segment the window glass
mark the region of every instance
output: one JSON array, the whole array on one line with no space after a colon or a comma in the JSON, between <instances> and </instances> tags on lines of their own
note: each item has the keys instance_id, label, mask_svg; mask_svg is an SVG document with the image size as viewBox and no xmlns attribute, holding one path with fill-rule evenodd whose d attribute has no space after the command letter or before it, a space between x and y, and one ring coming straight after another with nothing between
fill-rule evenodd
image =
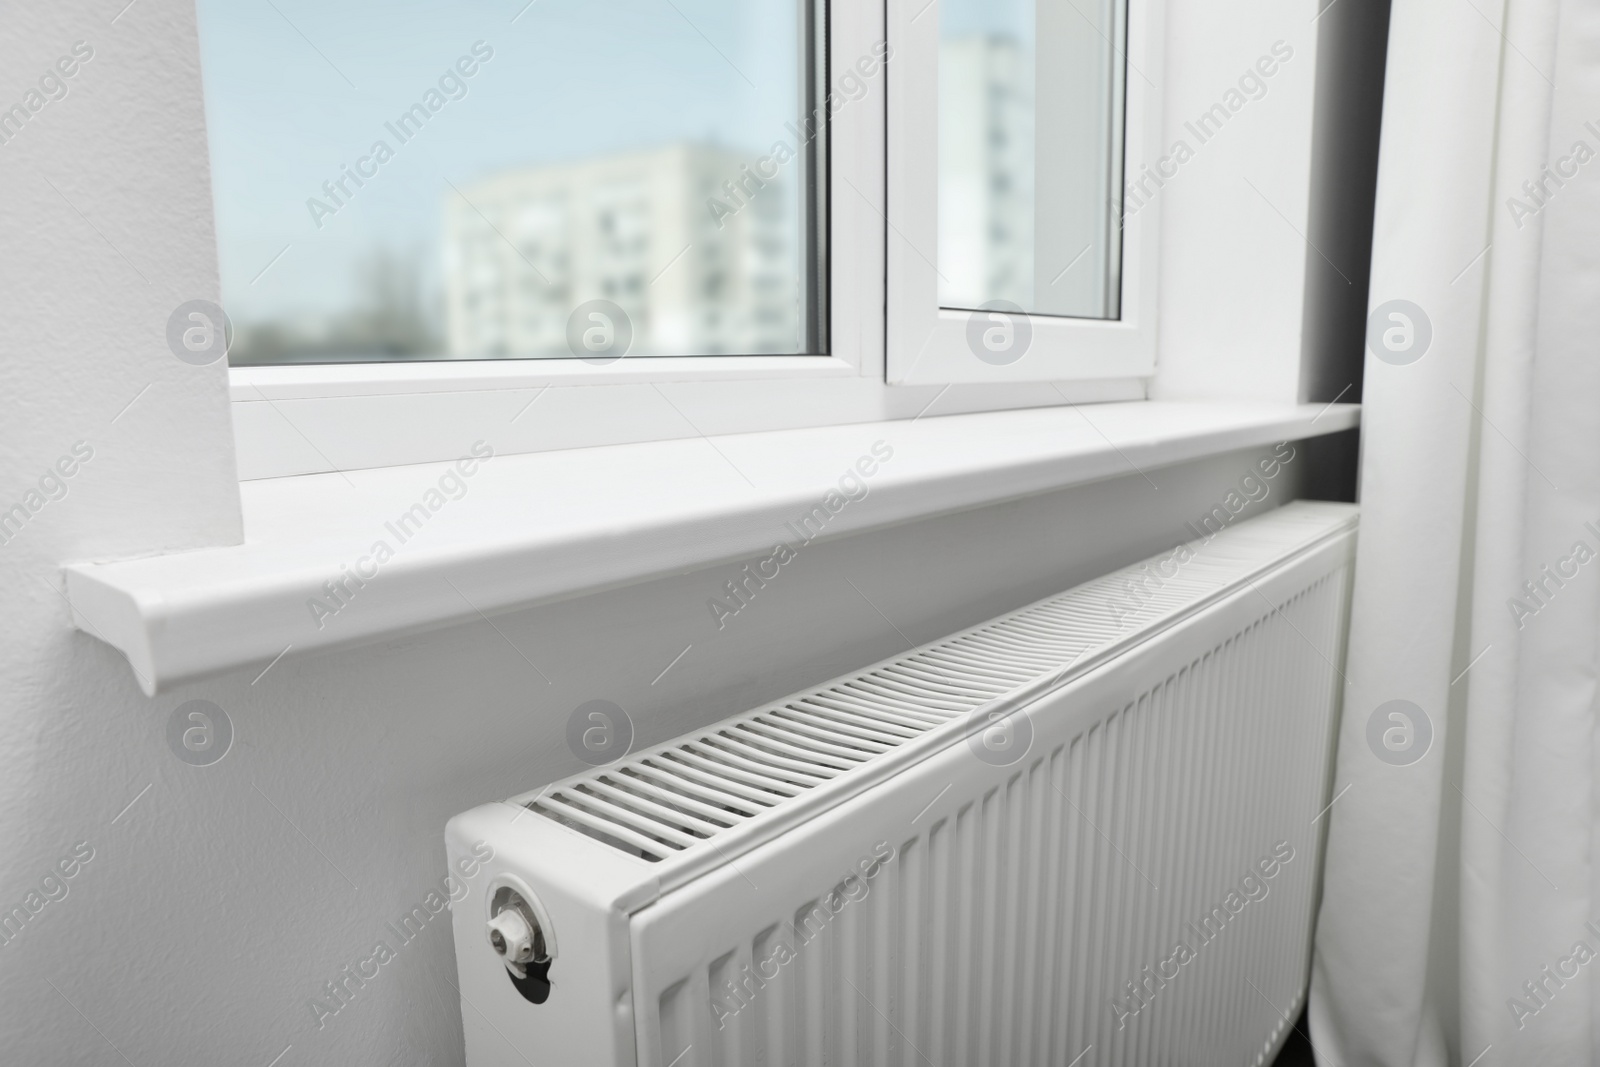
<instances>
[{"instance_id":1,"label":"window glass","mask_svg":"<svg viewBox=\"0 0 1600 1067\"><path fill-rule=\"evenodd\" d=\"M230 361L240 364L446 359L811 353L824 351L820 181L825 139L815 106L815 19L804 0L351 0L336 4L306 0L198 0L224 307L234 325Z\"/></svg>"},{"instance_id":2,"label":"window glass","mask_svg":"<svg viewBox=\"0 0 1600 1067\"><path fill-rule=\"evenodd\" d=\"M1119 317L1121 240L1118 191L1122 185L1125 0L940 0L938 248L940 304L949 308L977 308L999 300L1033 314L1112 319Z\"/></svg>"}]
</instances>

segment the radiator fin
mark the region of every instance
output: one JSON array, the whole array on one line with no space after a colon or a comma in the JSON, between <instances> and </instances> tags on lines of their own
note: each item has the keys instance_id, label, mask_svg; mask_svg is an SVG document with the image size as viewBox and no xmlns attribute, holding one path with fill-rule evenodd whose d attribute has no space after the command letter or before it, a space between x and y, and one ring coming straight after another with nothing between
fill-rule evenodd
<instances>
[{"instance_id":1,"label":"radiator fin","mask_svg":"<svg viewBox=\"0 0 1600 1067\"><path fill-rule=\"evenodd\" d=\"M1251 578L1270 557L1286 555L1329 530L1328 516L1316 506L1296 505L1226 530L1191 549L1193 556L1174 566L1169 555L1112 574L811 691L726 722L705 733L566 780L515 801L570 828L651 862L679 855L949 723L1108 648L1136 631L1148 630Z\"/></svg>"}]
</instances>

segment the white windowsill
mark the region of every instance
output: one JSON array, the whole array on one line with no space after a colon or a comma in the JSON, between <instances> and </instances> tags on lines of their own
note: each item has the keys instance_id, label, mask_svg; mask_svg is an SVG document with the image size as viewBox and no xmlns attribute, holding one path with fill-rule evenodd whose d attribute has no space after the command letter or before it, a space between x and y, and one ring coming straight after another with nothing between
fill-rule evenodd
<instances>
[{"instance_id":1,"label":"white windowsill","mask_svg":"<svg viewBox=\"0 0 1600 1067\"><path fill-rule=\"evenodd\" d=\"M498 456L478 466L459 499L450 499L402 543L389 527L453 469L438 463L246 482L242 486L246 541L241 545L112 562L78 562L63 567L75 626L123 651L149 695L207 675L317 650L357 645L731 560L768 555L779 540L797 541L784 525L800 520L880 440L894 455L865 480L869 493L834 513L818 537L839 536L1230 451L1342 430L1358 424L1358 406L1134 402L1007 411ZM371 554L380 540L394 553L336 614L316 622L311 598L333 605L322 586Z\"/></svg>"}]
</instances>

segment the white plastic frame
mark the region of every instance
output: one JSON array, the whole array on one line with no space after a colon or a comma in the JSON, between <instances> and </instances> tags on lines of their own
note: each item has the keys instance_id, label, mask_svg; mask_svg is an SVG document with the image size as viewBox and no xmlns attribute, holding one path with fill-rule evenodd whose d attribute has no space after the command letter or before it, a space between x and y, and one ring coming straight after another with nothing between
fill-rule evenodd
<instances>
[{"instance_id":1,"label":"white plastic frame","mask_svg":"<svg viewBox=\"0 0 1600 1067\"><path fill-rule=\"evenodd\" d=\"M1157 348L1157 283L1159 271L1159 198L1124 220L1120 320L1106 320L1030 315L1031 344L1019 360L1002 366L978 360L967 343L966 329L973 312L940 308L938 297L938 78L939 13L937 0L888 0L888 38L899 62L890 68L887 132L888 215L887 262L887 370L890 383L1021 382L1143 377L1154 374ZM1128 0L1123 181L1134 180L1161 155L1165 0Z\"/></svg>"}]
</instances>

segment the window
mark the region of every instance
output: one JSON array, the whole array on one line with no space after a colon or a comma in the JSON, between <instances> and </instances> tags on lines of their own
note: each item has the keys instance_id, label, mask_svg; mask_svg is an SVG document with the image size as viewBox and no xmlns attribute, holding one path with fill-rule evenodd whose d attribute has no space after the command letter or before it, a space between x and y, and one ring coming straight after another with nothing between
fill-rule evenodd
<instances>
[{"instance_id":1,"label":"window","mask_svg":"<svg viewBox=\"0 0 1600 1067\"><path fill-rule=\"evenodd\" d=\"M976 309L999 302L1034 314L1117 320L1120 306L1120 232L1116 192L1121 184L1124 10L1112 0L1080 5L1074 0L986 0L944 0L939 9L938 84L938 299L943 308Z\"/></svg>"},{"instance_id":2,"label":"window","mask_svg":"<svg viewBox=\"0 0 1600 1067\"><path fill-rule=\"evenodd\" d=\"M1124 173L1138 174L1159 135L1158 96L1145 70L1160 70L1159 4L1125 0L943 0L927 7L891 5L891 39L903 39L902 62L892 73L889 128L889 380L896 382L1059 380L1150 374L1155 352L1155 210L1123 214Z\"/></svg>"},{"instance_id":3,"label":"window","mask_svg":"<svg viewBox=\"0 0 1600 1067\"><path fill-rule=\"evenodd\" d=\"M1154 365L1156 204L1123 218L1117 189L1144 164L1160 131L1156 92L1139 70L1160 70L1160 0L412 0L405 3L198 0L224 307L230 316L234 423L243 478L449 459L485 433L506 453L1092 400L1142 399Z\"/></svg>"},{"instance_id":4,"label":"window","mask_svg":"<svg viewBox=\"0 0 1600 1067\"><path fill-rule=\"evenodd\" d=\"M540 0L531 4L356 1L335 5L289 0L263 4L200 0L199 10L224 304L233 323L233 365L515 358L807 354L826 352L823 129L815 65L817 29L805 0Z\"/></svg>"}]
</instances>

